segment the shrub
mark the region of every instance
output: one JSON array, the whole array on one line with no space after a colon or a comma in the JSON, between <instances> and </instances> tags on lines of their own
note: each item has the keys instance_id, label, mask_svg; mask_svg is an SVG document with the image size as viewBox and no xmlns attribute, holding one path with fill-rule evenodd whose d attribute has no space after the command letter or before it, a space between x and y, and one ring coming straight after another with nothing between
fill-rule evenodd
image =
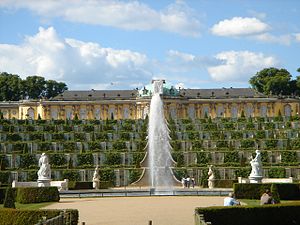
<instances>
[{"instance_id":1,"label":"shrub","mask_svg":"<svg viewBox=\"0 0 300 225\"><path fill-rule=\"evenodd\" d=\"M272 199L273 197L274 203L280 203L280 197L278 191L277 185L276 184L272 184L271 187Z\"/></svg>"},{"instance_id":2,"label":"shrub","mask_svg":"<svg viewBox=\"0 0 300 225\"><path fill-rule=\"evenodd\" d=\"M113 183L114 181L115 175L113 170L109 169L105 170L100 170L100 181L105 181Z\"/></svg>"},{"instance_id":3,"label":"shrub","mask_svg":"<svg viewBox=\"0 0 300 225\"><path fill-rule=\"evenodd\" d=\"M244 199L259 199L266 189L271 189L271 183L257 184L241 184L237 183L233 185L234 191L234 192L237 198ZM281 200L296 200L300 199L300 189L299 184L291 184L285 183L287 184L276 184L278 190L279 196Z\"/></svg>"},{"instance_id":4,"label":"shrub","mask_svg":"<svg viewBox=\"0 0 300 225\"><path fill-rule=\"evenodd\" d=\"M62 178L65 179L69 179L69 181L78 181L80 180L80 176L78 171L76 170L64 170L62 174Z\"/></svg>"},{"instance_id":5,"label":"shrub","mask_svg":"<svg viewBox=\"0 0 300 225\"><path fill-rule=\"evenodd\" d=\"M140 177L142 173L142 170L140 169L133 169L135 170L130 170L129 173L129 182L132 183L138 180Z\"/></svg>"},{"instance_id":6,"label":"shrub","mask_svg":"<svg viewBox=\"0 0 300 225\"><path fill-rule=\"evenodd\" d=\"M37 167L37 160L34 154L22 154L24 155L20 155L20 168L33 168Z\"/></svg>"},{"instance_id":7,"label":"shrub","mask_svg":"<svg viewBox=\"0 0 300 225\"><path fill-rule=\"evenodd\" d=\"M3 225L18 225L37 224L44 216L48 219L52 218L59 215L62 211L63 210L56 210L50 209L52 210L46 209L38 210L16 209L0 209L0 213L1 223ZM71 214L71 216L67 216L66 219L66 224L75 225L79 224L78 223L78 210L72 209L67 209L66 212L67 214Z\"/></svg>"},{"instance_id":8,"label":"shrub","mask_svg":"<svg viewBox=\"0 0 300 225\"><path fill-rule=\"evenodd\" d=\"M15 205L15 198L14 193L12 188L8 187L6 190L5 196L4 203L3 207L6 208L16 208Z\"/></svg>"},{"instance_id":9,"label":"shrub","mask_svg":"<svg viewBox=\"0 0 300 225\"><path fill-rule=\"evenodd\" d=\"M106 153L105 158L106 158L105 160L105 164L108 165L117 165L121 164L121 158L120 153L108 152L110 153Z\"/></svg>"},{"instance_id":10,"label":"shrub","mask_svg":"<svg viewBox=\"0 0 300 225\"><path fill-rule=\"evenodd\" d=\"M78 166L89 165L87 166L93 165L93 163L94 159L92 154L88 153L89 154L78 154L77 157L77 164Z\"/></svg>"},{"instance_id":11,"label":"shrub","mask_svg":"<svg viewBox=\"0 0 300 225\"><path fill-rule=\"evenodd\" d=\"M90 189L93 189L93 182L89 182L77 181L72 181L70 182L69 183L69 189L72 190Z\"/></svg>"},{"instance_id":12,"label":"shrub","mask_svg":"<svg viewBox=\"0 0 300 225\"><path fill-rule=\"evenodd\" d=\"M240 162L240 160L239 155L237 151L232 151L234 152L226 152L225 155L224 159L224 163L236 163Z\"/></svg>"},{"instance_id":13,"label":"shrub","mask_svg":"<svg viewBox=\"0 0 300 225\"><path fill-rule=\"evenodd\" d=\"M185 166L184 165L184 156L182 152L173 152L172 154L172 158L176 161L177 165L176 163L177 167Z\"/></svg>"},{"instance_id":14,"label":"shrub","mask_svg":"<svg viewBox=\"0 0 300 225\"><path fill-rule=\"evenodd\" d=\"M52 154L48 155L50 156L50 161L53 166L58 166L63 167L61 166L66 166L67 161L64 154Z\"/></svg>"},{"instance_id":15,"label":"shrub","mask_svg":"<svg viewBox=\"0 0 300 225\"><path fill-rule=\"evenodd\" d=\"M288 162L286 163L294 162L298 162L297 155L297 153L293 151L283 151L281 154L281 162Z\"/></svg>"},{"instance_id":16,"label":"shrub","mask_svg":"<svg viewBox=\"0 0 300 225\"><path fill-rule=\"evenodd\" d=\"M16 198L17 202L24 204L30 203L49 202L58 202L60 198L59 195L59 193L57 187L23 187L21 188L17 188L17 194Z\"/></svg>"},{"instance_id":17,"label":"shrub","mask_svg":"<svg viewBox=\"0 0 300 225\"><path fill-rule=\"evenodd\" d=\"M269 169L268 172L268 177L271 178L285 178L285 168L275 167L273 167Z\"/></svg>"},{"instance_id":18,"label":"shrub","mask_svg":"<svg viewBox=\"0 0 300 225\"><path fill-rule=\"evenodd\" d=\"M202 214L206 222L210 222L214 225L259 225L274 224L279 225L296 224L300 224L300 216L299 212L300 208L300 204L291 205L285 204L286 205L274 204L276 205L258 206L247 206L225 207L216 207L196 208L195 211L196 215ZM194 224L200 225L199 221Z\"/></svg>"}]
</instances>

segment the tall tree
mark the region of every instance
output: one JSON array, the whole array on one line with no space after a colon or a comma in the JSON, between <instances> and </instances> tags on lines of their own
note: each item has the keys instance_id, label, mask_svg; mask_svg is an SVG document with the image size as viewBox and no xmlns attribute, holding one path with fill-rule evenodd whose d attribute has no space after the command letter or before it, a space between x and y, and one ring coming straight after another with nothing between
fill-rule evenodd
<instances>
[{"instance_id":1,"label":"tall tree","mask_svg":"<svg viewBox=\"0 0 300 225\"><path fill-rule=\"evenodd\" d=\"M4 72L0 73L0 101L16 101L20 99L20 96L22 96L22 79L17 75L11 74L5 73L7 72Z\"/></svg>"},{"instance_id":2,"label":"tall tree","mask_svg":"<svg viewBox=\"0 0 300 225\"><path fill-rule=\"evenodd\" d=\"M271 67L272 68L266 68L256 73L249 81L253 88L257 90L257 91L268 95L269 94L273 94L278 95L282 94L284 95L288 95L292 94L292 92L291 87L295 84L291 83L291 74L285 69L279 69Z\"/></svg>"},{"instance_id":3,"label":"tall tree","mask_svg":"<svg viewBox=\"0 0 300 225\"><path fill-rule=\"evenodd\" d=\"M45 86L45 91L43 95L46 98L50 98L55 96L59 94L64 92L64 91L68 89L66 84L62 82L57 82L53 80L47 80Z\"/></svg>"},{"instance_id":4,"label":"tall tree","mask_svg":"<svg viewBox=\"0 0 300 225\"><path fill-rule=\"evenodd\" d=\"M46 82L44 77L36 76L29 76L23 81L23 85L25 89L26 97L30 99L38 99L42 97L45 89L45 86Z\"/></svg>"}]
</instances>

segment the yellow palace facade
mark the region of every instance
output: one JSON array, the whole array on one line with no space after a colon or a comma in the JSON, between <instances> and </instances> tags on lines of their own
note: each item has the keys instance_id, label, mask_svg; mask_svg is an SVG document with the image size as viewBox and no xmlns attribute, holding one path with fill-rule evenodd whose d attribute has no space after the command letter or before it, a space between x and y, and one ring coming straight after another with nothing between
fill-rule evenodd
<instances>
[{"instance_id":1,"label":"yellow palace facade","mask_svg":"<svg viewBox=\"0 0 300 225\"><path fill-rule=\"evenodd\" d=\"M0 111L4 118L9 119L44 119L48 120L53 119L61 119L61 120L78 118L83 120L98 119L136 119L145 118L149 112L152 90L151 84L140 90L100 90L78 91L66 91L52 99L48 100L26 100L14 102L0 102ZM275 117L279 115L286 116L295 116L299 114L300 108L300 102L299 98L271 96L266 96L250 88L232 88L210 89L177 89L164 83L164 91L162 96L164 104L165 116L168 118L188 118L195 119L210 116L211 118L222 117L237 118L243 115L246 117Z\"/></svg>"}]
</instances>

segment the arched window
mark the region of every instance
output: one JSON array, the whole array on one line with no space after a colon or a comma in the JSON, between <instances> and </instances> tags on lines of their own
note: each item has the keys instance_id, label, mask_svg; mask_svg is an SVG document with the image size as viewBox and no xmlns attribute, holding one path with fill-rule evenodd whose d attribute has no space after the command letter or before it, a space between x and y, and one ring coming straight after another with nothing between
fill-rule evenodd
<instances>
[{"instance_id":1,"label":"arched window","mask_svg":"<svg viewBox=\"0 0 300 225\"><path fill-rule=\"evenodd\" d=\"M266 117L267 115L267 106L263 105L260 107L260 116L262 117Z\"/></svg>"},{"instance_id":2,"label":"arched window","mask_svg":"<svg viewBox=\"0 0 300 225\"><path fill-rule=\"evenodd\" d=\"M170 107L169 111L170 115L170 116L172 119L176 119L177 118L177 114L176 109L175 107Z\"/></svg>"},{"instance_id":3,"label":"arched window","mask_svg":"<svg viewBox=\"0 0 300 225\"><path fill-rule=\"evenodd\" d=\"M126 106L123 110L123 119L128 119L129 117L129 108L127 107Z\"/></svg>"},{"instance_id":4,"label":"arched window","mask_svg":"<svg viewBox=\"0 0 300 225\"><path fill-rule=\"evenodd\" d=\"M33 108L29 108L27 111L28 117L30 119L34 119L34 109Z\"/></svg>"},{"instance_id":5,"label":"arched window","mask_svg":"<svg viewBox=\"0 0 300 225\"><path fill-rule=\"evenodd\" d=\"M237 118L238 116L238 110L237 106L232 106L231 109L231 118Z\"/></svg>"},{"instance_id":6,"label":"arched window","mask_svg":"<svg viewBox=\"0 0 300 225\"><path fill-rule=\"evenodd\" d=\"M108 117L113 120L114 120L115 116L115 109L113 108L109 108L108 113Z\"/></svg>"},{"instance_id":7,"label":"arched window","mask_svg":"<svg viewBox=\"0 0 300 225\"><path fill-rule=\"evenodd\" d=\"M252 117L253 115L253 106L251 105L247 105L245 111L245 116L248 117Z\"/></svg>"},{"instance_id":8,"label":"arched window","mask_svg":"<svg viewBox=\"0 0 300 225\"><path fill-rule=\"evenodd\" d=\"M217 109L217 117L223 117L224 115L224 107L222 106L218 106Z\"/></svg>"},{"instance_id":9,"label":"arched window","mask_svg":"<svg viewBox=\"0 0 300 225\"><path fill-rule=\"evenodd\" d=\"M210 115L210 111L208 106L203 106L202 108L201 117L204 118L205 116L209 117Z\"/></svg>"},{"instance_id":10,"label":"arched window","mask_svg":"<svg viewBox=\"0 0 300 225\"><path fill-rule=\"evenodd\" d=\"M94 118L98 120L100 120L100 109L98 108L97 107L94 111Z\"/></svg>"},{"instance_id":11,"label":"arched window","mask_svg":"<svg viewBox=\"0 0 300 225\"><path fill-rule=\"evenodd\" d=\"M86 119L87 116L86 109L80 109L80 119L82 120Z\"/></svg>"},{"instance_id":12,"label":"arched window","mask_svg":"<svg viewBox=\"0 0 300 225\"><path fill-rule=\"evenodd\" d=\"M72 117L72 110L70 109L66 109L65 113L66 111L66 119L71 119Z\"/></svg>"},{"instance_id":13,"label":"arched window","mask_svg":"<svg viewBox=\"0 0 300 225\"><path fill-rule=\"evenodd\" d=\"M288 104L284 106L284 116L289 117L291 116L291 106Z\"/></svg>"},{"instance_id":14,"label":"arched window","mask_svg":"<svg viewBox=\"0 0 300 225\"><path fill-rule=\"evenodd\" d=\"M195 108L192 106L191 105L188 109L188 114L189 118L194 119L195 117Z\"/></svg>"},{"instance_id":15,"label":"arched window","mask_svg":"<svg viewBox=\"0 0 300 225\"><path fill-rule=\"evenodd\" d=\"M58 110L56 109L51 109L51 119L55 119L54 120L58 119Z\"/></svg>"}]
</instances>

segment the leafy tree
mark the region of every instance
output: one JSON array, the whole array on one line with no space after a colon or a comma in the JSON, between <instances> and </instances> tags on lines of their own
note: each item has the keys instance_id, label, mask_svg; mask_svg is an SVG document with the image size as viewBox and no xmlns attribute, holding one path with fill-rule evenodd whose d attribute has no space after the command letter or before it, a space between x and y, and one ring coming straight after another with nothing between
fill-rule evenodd
<instances>
[{"instance_id":1,"label":"leafy tree","mask_svg":"<svg viewBox=\"0 0 300 225\"><path fill-rule=\"evenodd\" d=\"M22 79L17 75L9 74L5 72L1 73L0 74L0 88L1 86L0 93L0 101L18 101L22 95Z\"/></svg>"},{"instance_id":2,"label":"leafy tree","mask_svg":"<svg viewBox=\"0 0 300 225\"><path fill-rule=\"evenodd\" d=\"M25 90L25 92L26 98L33 99L38 99L42 97L46 82L44 77L36 76L28 76L23 82L23 86Z\"/></svg>"},{"instance_id":3,"label":"leafy tree","mask_svg":"<svg viewBox=\"0 0 300 225\"><path fill-rule=\"evenodd\" d=\"M291 74L285 69L279 69L271 67L272 68L266 68L256 73L249 81L253 88L257 90L259 92L266 94L273 94L278 95L282 94L285 95L289 95L295 92L297 88L296 89L295 81L291 80Z\"/></svg>"},{"instance_id":4,"label":"leafy tree","mask_svg":"<svg viewBox=\"0 0 300 225\"><path fill-rule=\"evenodd\" d=\"M5 71L0 74L0 87L1 85L0 94L0 101L17 101L21 99L26 99L31 98L29 99L49 98L54 97L68 89L66 84L62 82L58 82L53 80L45 80L45 78L40 76L29 76L23 81L18 75L6 73Z\"/></svg>"},{"instance_id":5,"label":"leafy tree","mask_svg":"<svg viewBox=\"0 0 300 225\"><path fill-rule=\"evenodd\" d=\"M63 93L64 91L68 89L66 84L62 82L57 82L53 80L47 80L45 84L45 89L43 95L44 97L49 98L54 97L59 94Z\"/></svg>"}]
</instances>

